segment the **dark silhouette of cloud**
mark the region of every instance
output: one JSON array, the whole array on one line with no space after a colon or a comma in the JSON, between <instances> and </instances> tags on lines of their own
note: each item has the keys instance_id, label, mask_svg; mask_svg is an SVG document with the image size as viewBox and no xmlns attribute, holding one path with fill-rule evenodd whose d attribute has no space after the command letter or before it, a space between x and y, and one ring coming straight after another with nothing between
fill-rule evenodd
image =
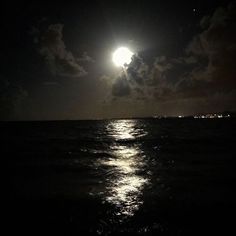
<instances>
[{"instance_id":1,"label":"dark silhouette of cloud","mask_svg":"<svg viewBox=\"0 0 236 236\"><path fill-rule=\"evenodd\" d=\"M130 85L125 75L124 74L122 75L118 78L117 78L112 86L112 95L116 97L122 97L130 95L131 92Z\"/></svg>"},{"instance_id":2,"label":"dark silhouette of cloud","mask_svg":"<svg viewBox=\"0 0 236 236\"><path fill-rule=\"evenodd\" d=\"M235 77L236 69L235 65L236 45L236 6L235 2L230 4L229 4L227 8L223 8L221 7L217 9L212 16L208 16L203 18L201 22L201 26L203 27L203 31L199 34L195 36L193 40L188 46L186 50L188 54L193 55L198 58L198 61L201 62L201 59L204 58L208 61L207 65L200 71L193 72L192 75L195 79L207 80L212 82L213 86L218 87L222 86L227 87L235 86Z\"/></svg>"},{"instance_id":3,"label":"dark silhouette of cloud","mask_svg":"<svg viewBox=\"0 0 236 236\"><path fill-rule=\"evenodd\" d=\"M19 85L12 82L9 82L7 79L0 77L0 119L2 120L13 119L18 118L19 114L21 111L23 101L28 97L28 92Z\"/></svg>"},{"instance_id":4,"label":"dark silhouette of cloud","mask_svg":"<svg viewBox=\"0 0 236 236\"><path fill-rule=\"evenodd\" d=\"M81 64L80 64L81 60L92 61L92 58L85 53L82 58L75 58L71 51L67 49L64 41L63 40L63 24L52 24L54 25L49 25L46 31L42 32L38 40L40 44L39 52L44 58L47 64L50 71L53 75L61 76L74 77L81 77L87 75L87 73Z\"/></svg>"},{"instance_id":5,"label":"dark silhouette of cloud","mask_svg":"<svg viewBox=\"0 0 236 236\"><path fill-rule=\"evenodd\" d=\"M89 56L87 52L84 52L80 58L77 58L77 61L80 62L88 62L93 63L96 61L90 56Z\"/></svg>"}]
</instances>

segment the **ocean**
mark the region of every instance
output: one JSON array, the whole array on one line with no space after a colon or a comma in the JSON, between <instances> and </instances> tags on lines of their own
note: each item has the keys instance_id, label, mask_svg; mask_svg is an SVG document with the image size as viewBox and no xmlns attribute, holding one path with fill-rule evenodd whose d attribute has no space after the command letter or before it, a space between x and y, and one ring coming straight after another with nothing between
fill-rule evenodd
<instances>
[{"instance_id":1,"label":"ocean","mask_svg":"<svg viewBox=\"0 0 236 236\"><path fill-rule=\"evenodd\" d=\"M118 119L98 121L61 121L1 122L1 155L3 171L3 222L9 234L14 232L32 235L56 234L63 235L195 235L212 235L216 233L228 234L234 228L235 222L231 214L235 214L235 170L236 120L232 118L218 119Z\"/></svg>"}]
</instances>

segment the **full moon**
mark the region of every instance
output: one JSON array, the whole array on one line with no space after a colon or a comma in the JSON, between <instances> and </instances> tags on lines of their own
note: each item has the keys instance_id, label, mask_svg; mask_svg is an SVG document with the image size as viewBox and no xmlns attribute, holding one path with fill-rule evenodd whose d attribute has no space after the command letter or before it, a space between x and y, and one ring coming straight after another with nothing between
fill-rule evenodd
<instances>
[{"instance_id":1,"label":"full moon","mask_svg":"<svg viewBox=\"0 0 236 236\"><path fill-rule=\"evenodd\" d=\"M135 54L129 50L129 49L125 47L121 47L117 49L113 54L112 61L113 59L114 64L118 67L124 67L126 65L130 64L131 60L132 60L132 56Z\"/></svg>"}]
</instances>

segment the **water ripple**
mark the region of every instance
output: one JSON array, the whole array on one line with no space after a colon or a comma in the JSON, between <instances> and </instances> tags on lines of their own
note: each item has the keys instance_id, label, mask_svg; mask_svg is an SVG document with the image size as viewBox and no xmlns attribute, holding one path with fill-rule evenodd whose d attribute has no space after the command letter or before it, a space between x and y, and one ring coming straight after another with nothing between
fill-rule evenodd
<instances>
[{"instance_id":1,"label":"water ripple","mask_svg":"<svg viewBox=\"0 0 236 236\"><path fill-rule=\"evenodd\" d=\"M147 167L145 156L140 146L136 145L125 144L121 144L115 141L124 140L131 140L146 135L146 132L141 128L136 128L137 124L137 121L131 120L119 120L117 121L111 121L107 126L107 131L108 135L114 139L114 144L110 147L111 155L109 158L102 159L98 160L100 165L105 166L109 169L107 172L109 176L106 183L106 190L103 196L104 200L114 205L116 209L116 215L121 216L132 216L139 208L143 204L142 196L144 187L149 183L149 179L145 176L141 175L142 172L139 170L143 170Z\"/></svg>"}]
</instances>

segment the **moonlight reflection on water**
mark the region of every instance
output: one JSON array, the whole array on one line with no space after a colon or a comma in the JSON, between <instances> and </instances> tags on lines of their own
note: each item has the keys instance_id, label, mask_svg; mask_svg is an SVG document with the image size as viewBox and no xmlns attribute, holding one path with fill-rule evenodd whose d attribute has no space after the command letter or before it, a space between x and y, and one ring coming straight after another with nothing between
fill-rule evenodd
<instances>
[{"instance_id":1,"label":"moonlight reflection on water","mask_svg":"<svg viewBox=\"0 0 236 236\"><path fill-rule=\"evenodd\" d=\"M114 138L114 141L123 141L120 145L114 142L114 144L111 148L111 158L101 161L101 164L106 166L110 169L109 173L112 173L107 180L106 187L106 192L104 197L107 202L114 204L117 210L116 215L132 216L142 203L142 192L144 187L148 182L149 180L141 174L144 169L146 165L145 160L145 156L143 152L138 145L127 143L124 141L129 141L141 136L145 135L144 129L136 129L136 121L132 120L120 120L118 121L113 121L107 125L107 130L108 136Z\"/></svg>"}]
</instances>

